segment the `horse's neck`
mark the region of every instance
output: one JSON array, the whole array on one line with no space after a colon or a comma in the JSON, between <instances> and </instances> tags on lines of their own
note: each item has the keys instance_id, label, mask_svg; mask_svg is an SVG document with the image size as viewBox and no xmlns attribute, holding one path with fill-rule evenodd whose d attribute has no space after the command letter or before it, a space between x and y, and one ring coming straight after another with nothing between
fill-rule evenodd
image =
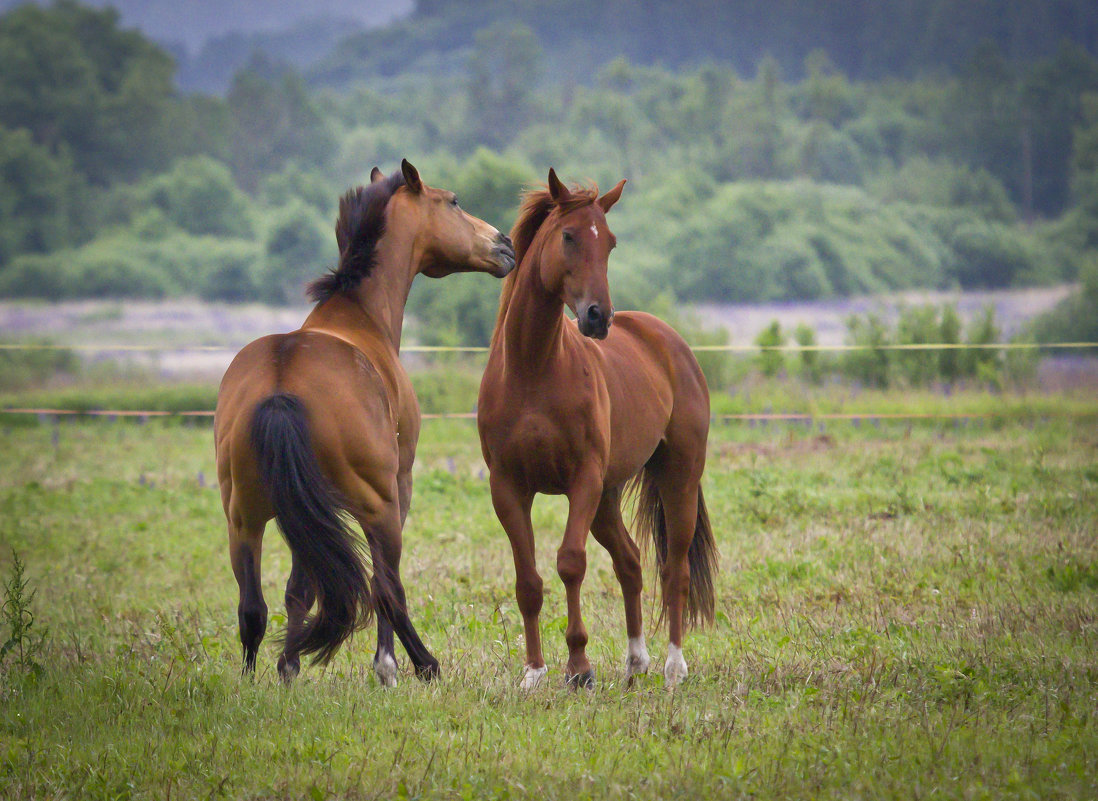
<instances>
[{"instance_id":1,"label":"horse's neck","mask_svg":"<svg viewBox=\"0 0 1098 801\"><path fill-rule=\"evenodd\" d=\"M411 246L403 247L403 243L383 241L379 243L375 266L370 274L351 294L338 294L316 307L307 319L303 327L325 330L354 341L362 337L383 338L395 351L399 352L405 308L412 281L416 273L412 265Z\"/></svg>"},{"instance_id":2,"label":"horse's neck","mask_svg":"<svg viewBox=\"0 0 1098 801\"><path fill-rule=\"evenodd\" d=\"M538 260L541 253L535 253L528 263L520 266L510 297L503 323L503 339L502 346L508 356L507 364L539 370L543 369L546 363L559 356L565 343L564 330L565 323L563 299L546 290L540 281Z\"/></svg>"}]
</instances>

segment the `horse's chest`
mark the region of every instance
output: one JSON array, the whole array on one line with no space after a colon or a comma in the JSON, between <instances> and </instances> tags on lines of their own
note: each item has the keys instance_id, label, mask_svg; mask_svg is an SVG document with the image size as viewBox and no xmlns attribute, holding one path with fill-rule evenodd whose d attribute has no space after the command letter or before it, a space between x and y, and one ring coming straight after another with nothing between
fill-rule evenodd
<instances>
[{"instance_id":1,"label":"horse's chest","mask_svg":"<svg viewBox=\"0 0 1098 801\"><path fill-rule=\"evenodd\" d=\"M556 417L532 410L519 416L512 427L505 448L504 461L512 471L523 476L527 485L534 491L546 493L561 493L567 491L579 466L591 458L599 456L597 446L591 442L587 429L582 420L573 420L571 425L563 425Z\"/></svg>"}]
</instances>

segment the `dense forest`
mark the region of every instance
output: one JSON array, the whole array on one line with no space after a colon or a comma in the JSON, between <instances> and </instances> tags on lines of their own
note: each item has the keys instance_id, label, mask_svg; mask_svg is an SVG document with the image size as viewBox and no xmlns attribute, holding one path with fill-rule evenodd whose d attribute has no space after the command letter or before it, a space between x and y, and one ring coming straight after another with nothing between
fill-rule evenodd
<instances>
[{"instance_id":1,"label":"dense forest","mask_svg":"<svg viewBox=\"0 0 1098 801\"><path fill-rule=\"evenodd\" d=\"M703 300L728 302L817 298L913 287L998 287L1075 281L1098 285L1098 36L1092 4L1079 2L980 2L792 3L781 13L759 3L419 2L412 17L345 40L306 72L257 51L232 76L224 96L181 93L172 55L143 35L120 25L117 13L67 2L15 8L0 19L0 296L38 298L199 296L224 301L302 302L301 286L336 258L331 226L337 195L378 165L390 171L407 155L428 182L456 190L463 206L504 229L511 224L522 187L543 179L550 165L572 180L631 181L610 220L621 244L612 261L612 285L620 308ZM485 341L499 287L463 276L440 288L424 280L412 296L413 312L430 320L439 341Z\"/></svg>"}]
</instances>

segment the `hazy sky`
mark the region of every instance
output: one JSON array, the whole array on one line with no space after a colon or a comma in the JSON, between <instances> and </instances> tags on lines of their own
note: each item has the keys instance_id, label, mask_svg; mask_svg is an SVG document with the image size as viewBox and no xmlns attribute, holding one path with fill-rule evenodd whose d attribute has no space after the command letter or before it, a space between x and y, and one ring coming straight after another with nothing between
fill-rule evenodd
<instances>
[{"instance_id":1,"label":"hazy sky","mask_svg":"<svg viewBox=\"0 0 1098 801\"><path fill-rule=\"evenodd\" d=\"M304 19L326 17L356 20L365 25L377 25L412 11L413 0L275 0L80 0L88 5L99 6L112 5L120 10L125 27L138 27L155 39L165 42L183 42L191 52L197 51L206 39L233 31L265 31L282 29ZM22 4L25 0L0 0L0 11Z\"/></svg>"}]
</instances>

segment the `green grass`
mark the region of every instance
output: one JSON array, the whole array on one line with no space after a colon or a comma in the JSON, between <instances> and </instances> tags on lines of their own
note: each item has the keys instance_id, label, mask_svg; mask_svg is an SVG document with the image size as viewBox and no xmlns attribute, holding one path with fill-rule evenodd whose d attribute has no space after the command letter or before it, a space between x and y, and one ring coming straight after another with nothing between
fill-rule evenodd
<instances>
[{"instance_id":1,"label":"green grass","mask_svg":"<svg viewBox=\"0 0 1098 801\"><path fill-rule=\"evenodd\" d=\"M564 594L553 568L566 508L557 497L535 503L538 557L547 592L542 622L550 684L527 697L518 690L523 651L509 548L492 512L473 424L466 421L425 422L403 565L413 619L445 669L441 681L427 686L413 679L404 660L400 687L384 691L371 675L372 631L354 639L326 671L307 667L292 689L279 686L274 669L289 555L273 527L266 538L263 587L272 617L255 681L239 677L235 584L228 563L208 426L175 422L90 421L0 428L0 572L10 575L13 549L25 561L37 631L49 630L38 672L0 664L0 797L159 798L630 798L634 797L877 798L1080 798L1098 795L1098 426L1075 415L1081 402L1051 402L1026 422L829 425L825 435L798 425L715 425L704 488L721 551L716 625L688 635L685 651L692 675L676 693L665 692L658 669L666 652L665 630L650 635L654 671L638 687L623 687L624 626L620 595L607 555L591 540L583 601L598 689L578 694L564 688Z\"/></svg>"}]
</instances>

